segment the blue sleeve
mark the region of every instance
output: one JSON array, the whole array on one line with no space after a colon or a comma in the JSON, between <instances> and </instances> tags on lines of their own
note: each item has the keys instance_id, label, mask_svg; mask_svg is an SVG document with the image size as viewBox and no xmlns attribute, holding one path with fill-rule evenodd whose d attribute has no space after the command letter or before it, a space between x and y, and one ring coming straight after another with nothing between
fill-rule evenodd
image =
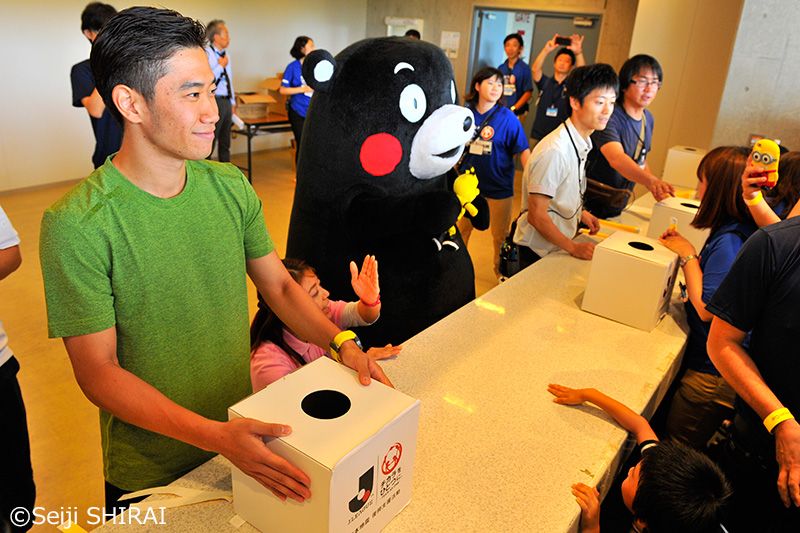
<instances>
[{"instance_id":1,"label":"blue sleeve","mask_svg":"<svg viewBox=\"0 0 800 533\"><path fill-rule=\"evenodd\" d=\"M733 233L726 233L721 235L706 247L704 253L703 284L702 299L704 303L708 303L725 277L728 273L737 255L743 244L742 239L737 235Z\"/></svg>"},{"instance_id":2,"label":"blue sleeve","mask_svg":"<svg viewBox=\"0 0 800 533\"><path fill-rule=\"evenodd\" d=\"M531 147L521 122L512 114L511 119L507 121L506 136L505 144L511 149L513 154L518 154Z\"/></svg>"},{"instance_id":3,"label":"blue sleeve","mask_svg":"<svg viewBox=\"0 0 800 533\"><path fill-rule=\"evenodd\" d=\"M282 86L289 87L298 87L301 85L298 72L298 68L299 63L296 61L291 62L285 70L282 81Z\"/></svg>"}]
</instances>

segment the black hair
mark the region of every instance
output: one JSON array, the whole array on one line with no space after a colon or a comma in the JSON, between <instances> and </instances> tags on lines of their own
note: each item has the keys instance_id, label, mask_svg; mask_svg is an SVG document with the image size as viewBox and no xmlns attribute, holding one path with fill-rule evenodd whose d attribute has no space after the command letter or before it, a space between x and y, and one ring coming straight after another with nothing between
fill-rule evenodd
<instances>
[{"instance_id":1,"label":"black hair","mask_svg":"<svg viewBox=\"0 0 800 533\"><path fill-rule=\"evenodd\" d=\"M154 98L156 82L166 74L168 60L176 53L184 49L201 48L205 45L205 30L201 22L183 16L175 11L148 7L133 7L122 11L108 20L99 33L93 44L90 58L92 74L98 91L109 111L118 123L124 127L124 121L121 114L112 101L112 90L118 85L126 85L142 94L148 104Z\"/></svg>"},{"instance_id":2,"label":"black hair","mask_svg":"<svg viewBox=\"0 0 800 533\"><path fill-rule=\"evenodd\" d=\"M522 36L520 34L516 33L512 33L505 37L505 38L503 42L504 46L510 39L515 39L519 42L520 48L524 47L524 40Z\"/></svg>"},{"instance_id":3,"label":"black hair","mask_svg":"<svg viewBox=\"0 0 800 533\"><path fill-rule=\"evenodd\" d=\"M479 100L479 93L475 88L475 84L479 84L488 79L496 76L502 82L504 78L503 74L499 69L492 67L484 67L474 75L470 84L468 93L465 97L465 104L471 104L473 107L477 105ZM499 105L504 105L504 97L502 94L498 102Z\"/></svg>"},{"instance_id":4,"label":"black hair","mask_svg":"<svg viewBox=\"0 0 800 533\"><path fill-rule=\"evenodd\" d=\"M600 88L607 88L612 90L616 93L618 89L618 78L613 68L609 65L601 63L597 63L592 65L578 67L572 70L565 80L565 96L568 98L576 98L582 106L586 97L594 90Z\"/></svg>"},{"instance_id":5,"label":"black hair","mask_svg":"<svg viewBox=\"0 0 800 533\"><path fill-rule=\"evenodd\" d=\"M561 47L557 52L554 57L554 63L560 55L568 55L571 59L572 65L574 66L576 62L576 57L573 51L566 47Z\"/></svg>"},{"instance_id":6,"label":"black hair","mask_svg":"<svg viewBox=\"0 0 800 533\"><path fill-rule=\"evenodd\" d=\"M638 487L632 505L634 516L646 524L647 533L718 533L732 490L720 468L705 455L682 444L669 442L662 442L652 447L644 454L641 462Z\"/></svg>"},{"instance_id":7,"label":"black hair","mask_svg":"<svg viewBox=\"0 0 800 533\"><path fill-rule=\"evenodd\" d=\"M209 44L213 44L214 36L220 34L225 26L225 20L216 19L209 22L206 26L206 39Z\"/></svg>"},{"instance_id":8,"label":"black hair","mask_svg":"<svg viewBox=\"0 0 800 533\"><path fill-rule=\"evenodd\" d=\"M659 63L654 57L644 54L639 54L628 59L623 65L619 72L620 90L619 98L624 100L624 94L632 82L634 76L638 75L643 70L650 70L657 77L660 82L663 82L663 72Z\"/></svg>"},{"instance_id":9,"label":"black hair","mask_svg":"<svg viewBox=\"0 0 800 533\"><path fill-rule=\"evenodd\" d=\"M310 37L306 36L300 36L295 39L293 46L290 51L291 56L298 60L305 57L305 53L301 51L311 39Z\"/></svg>"},{"instance_id":10,"label":"black hair","mask_svg":"<svg viewBox=\"0 0 800 533\"><path fill-rule=\"evenodd\" d=\"M306 364L304 359L288 345L283 336L285 325L282 321L268 305L259 291L258 296L258 309L251 325L250 330L251 352L265 342L271 342L279 347L301 366ZM314 269L302 260L287 258L282 261L292 278L298 283L309 273L314 274Z\"/></svg>"},{"instance_id":11,"label":"black hair","mask_svg":"<svg viewBox=\"0 0 800 533\"><path fill-rule=\"evenodd\" d=\"M421 39L421 35L419 31L415 29L410 29L405 32L404 36L411 37L418 39Z\"/></svg>"},{"instance_id":12,"label":"black hair","mask_svg":"<svg viewBox=\"0 0 800 533\"><path fill-rule=\"evenodd\" d=\"M774 208L783 201L784 205L784 209L779 215L781 219L785 219L794 206L800 199L800 152L788 152L781 154L778 168L779 176L779 180L775 186L770 192L768 200L769 205Z\"/></svg>"},{"instance_id":13,"label":"black hair","mask_svg":"<svg viewBox=\"0 0 800 533\"><path fill-rule=\"evenodd\" d=\"M86 6L81 15L81 31L87 31L98 32L105 22L117 13L116 9L110 5L98 2L92 2Z\"/></svg>"}]
</instances>

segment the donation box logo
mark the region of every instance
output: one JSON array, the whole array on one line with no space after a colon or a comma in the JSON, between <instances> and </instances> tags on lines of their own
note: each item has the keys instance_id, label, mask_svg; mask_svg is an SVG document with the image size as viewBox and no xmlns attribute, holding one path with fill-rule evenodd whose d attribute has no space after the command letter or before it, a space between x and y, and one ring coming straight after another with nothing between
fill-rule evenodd
<instances>
[{"instance_id":1,"label":"donation box logo","mask_svg":"<svg viewBox=\"0 0 800 533\"><path fill-rule=\"evenodd\" d=\"M359 490L357 494L349 503L349 510L354 513L360 510L368 500L372 492L374 481L374 467L370 467L368 471L359 477Z\"/></svg>"},{"instance_id":2,"label":"donation box logo","mask_svg":"<svg viewBox=\"0 0 800 533\"><path fill-rule=\"evenodd\" d=\"M396 468L400 461L402 454L402 445L399 443L395 443L389 450L382 460L381 470L384 475L389 475Z\"/></svg>"}]
</instances>

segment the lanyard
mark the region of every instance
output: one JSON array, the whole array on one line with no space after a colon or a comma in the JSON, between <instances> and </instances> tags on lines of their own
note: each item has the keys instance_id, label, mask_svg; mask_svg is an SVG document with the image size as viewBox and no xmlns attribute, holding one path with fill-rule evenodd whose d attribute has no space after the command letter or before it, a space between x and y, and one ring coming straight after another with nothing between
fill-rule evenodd
<instances>
[{"instance_id":1,"label":"lanyard","mask_svg":"<svg viewBox=\"0 0 800 533\"><path fill-rule=\"evenodd\" d=\"M554 213L563 219L569 220L575 217L578 213L582 211L584 201L583 182L581 178L581 159L579 153L568 126L565 120L562 124L564 127L572 144L577 161L578 181L580 196L581 200L575 212L567 218L556 210L548 206L548 212Z\"/></svg>"}]
</instances>

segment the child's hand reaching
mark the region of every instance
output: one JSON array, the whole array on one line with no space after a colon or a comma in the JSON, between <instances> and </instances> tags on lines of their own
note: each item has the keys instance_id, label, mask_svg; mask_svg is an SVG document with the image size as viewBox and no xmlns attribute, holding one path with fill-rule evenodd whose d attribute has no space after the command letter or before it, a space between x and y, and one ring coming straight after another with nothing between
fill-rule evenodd
<instances>
[{"instance_id":1,"label":"child's hand reaching","mask_svg":"<svg viewBox=\"0 0 800 533\"><path fill-rule=\"evenodd\" d=\"M556 403L570 405L578 405L584 402L585 398L583 393L583 389L574 389L558 384L548 384L548 392L557 397L552 400Z\"/></svg>"},{"instance_id":2,"label":"child's hand reaching","mask_svg":"<svg viewBox=\"0 0 800 533\"><path fill-rule=\"evenodd\" d=\"M576 496L576 500L581 508L581 512L580 533L600 533L599 521L600 511L599 493L596 488L587 486L583 483L572 484L572 493Z\"/></svg>"},{"instance_id":3,"label":"child's hand reaching","mask_svg":"<svg viewBox=\"0 0 800 533\"><path fill-rule=\"evenodd\" d=\"M350 265L351 279L351 284L356 294L364 305L369 306L375 305L379 300L380 291L378 279L377 261L373 255L366 255L359 273L355 262L351 261Z\"/></svg>"},{"instance_id":4,"label":"child's hand reaching","mask_svg":"<svg viewBox=\"0 0 800 533\"><path fill-rule=\"evenodd\" d=\"M402 349L402 345L393 346L392 344L388 344L384 347L374 347L367 350L367 354L371 359L375 360L386 359L395 355L399 354Z\"/></svg>"}]
</instances>

